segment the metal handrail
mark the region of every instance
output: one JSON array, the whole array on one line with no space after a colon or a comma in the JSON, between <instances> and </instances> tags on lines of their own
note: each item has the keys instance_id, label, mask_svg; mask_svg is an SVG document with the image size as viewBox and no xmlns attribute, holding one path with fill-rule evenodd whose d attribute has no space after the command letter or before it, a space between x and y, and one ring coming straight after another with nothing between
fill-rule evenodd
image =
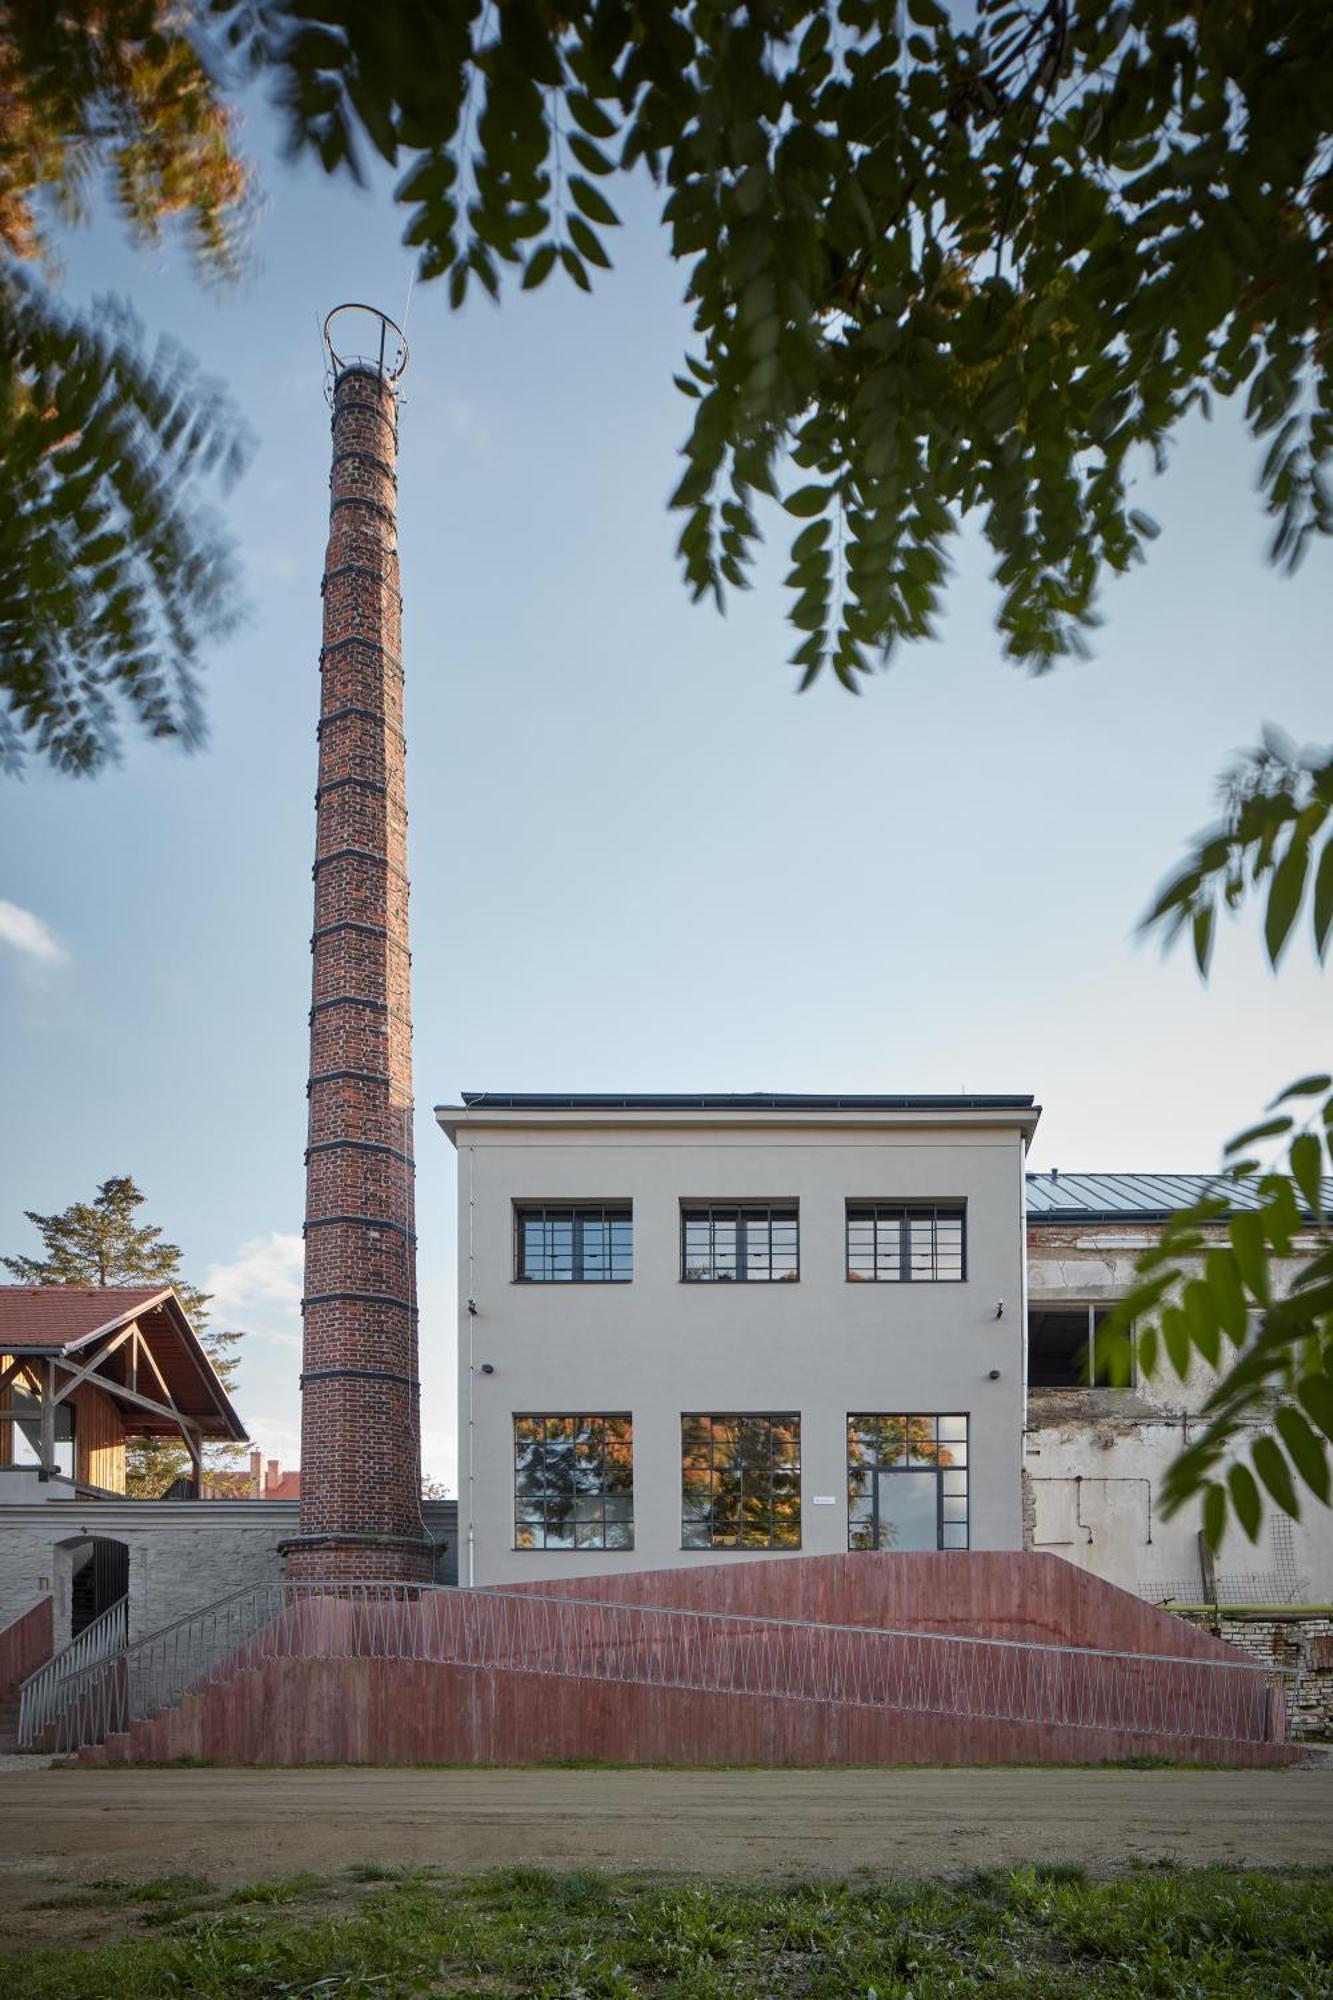
<instances>
[{"instance_id":1,"label":"metal handrail","mask_svg":"<svg viewBox=\"0 0 1333 2000\"><path fill-rule=\"evenodd\" d=\"M64 1680L57 1748L94 1743L224 1680L285 1659L401 1659L466 1669L597 1680L674 1690L819 1702L835 1705L1228 1741L1271 1741L1285 1736L1285 1671L1254 1662L794 1620L518 1591L455 1588L390 1581L278 1583L245 1587Z\"/></svg>"},{"instance_id":2,"label":"metal handrail","mask_svg":"<svg viewBox=\"0 0 1333 2000\"><path fill-rule=\"evenodd\" d=\"M21 1683L18 1740L20 1747L31 1747L58 1719L65 1705L61 1695L74 1683L111 1657L124 1653L128 1639L128 1597L123 1595Z\"/></svg>"}]
</instances>

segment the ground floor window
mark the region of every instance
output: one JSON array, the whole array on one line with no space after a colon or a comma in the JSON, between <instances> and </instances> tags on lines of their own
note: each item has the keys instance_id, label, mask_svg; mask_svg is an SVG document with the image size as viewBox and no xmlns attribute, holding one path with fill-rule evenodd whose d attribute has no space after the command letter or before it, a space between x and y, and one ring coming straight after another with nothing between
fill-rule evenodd
<instances>
[{"instance_id":1,"label":"ground floor window","mask_svg":"<svg viewBox=\"0 0 1333 2000\"><path fill-rule=\"evenodd\" d=\"M968 1497L968 1418L962 1414L862 1414L848 1416L848 1465L849 1549L907 1551L968 1548L969 1542Z\"/></svg>"},{"instance_id":2,"label":"ground floor window","mask_svg":"<svg viewBox=\"0 0 1333 2000\"><path fill-rule=\"evenodd\" d=\"M800 1417L793 1413L776 1414L695 1414L682 1416L682 1545L686 1548L796 1548L801 1543Z\"/></svg>"},{"instance_id":3,"label":"ground floor window","mask_svg":"<svg viewBox=\"0 0 1333 2000\"><path fill-rule=\"evenodd\" d=\"M631 1417L625 1414L517 1415L514 1419L515 1507L515 1547L519 1549L597 1550L633 1548L633 1446Z\"/></svg>"}]
</instances>

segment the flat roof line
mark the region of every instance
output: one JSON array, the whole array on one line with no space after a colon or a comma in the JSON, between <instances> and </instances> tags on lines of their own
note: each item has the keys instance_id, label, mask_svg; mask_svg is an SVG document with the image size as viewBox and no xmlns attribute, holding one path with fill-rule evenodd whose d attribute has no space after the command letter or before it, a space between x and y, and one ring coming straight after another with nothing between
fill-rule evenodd
<instances>
[{"instance_id":1,"label":"flat roof line","mask_svg":"<svg viewBox=\"0 0 1333 2000\"><path fill-rule=\"evenodd\" d=\"M515 1093L488 1091L462 1091L459 1107L437 1106L437 1110L480 1107L513 1110L844 1110L1030 1110L1036 1102L1031 1094L912 1094L908 1095L791 1093Z\"/></svg>"}]
</instances>

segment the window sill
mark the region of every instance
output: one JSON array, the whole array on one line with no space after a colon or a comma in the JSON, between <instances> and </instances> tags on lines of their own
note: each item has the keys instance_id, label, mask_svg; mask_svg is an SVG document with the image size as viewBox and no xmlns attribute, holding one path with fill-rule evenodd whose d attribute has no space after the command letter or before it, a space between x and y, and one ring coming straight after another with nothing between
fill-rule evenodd
<instances>
[{"instance_id":1,"label":"window sill","mask_svg":"<svg viewBox=\"0 0 1333 2000\"><path fill-rule=\"evenodd\" d=\"M770 1557L774 1555L801 1553L802 1544L798 1542L793 1544L773 1545L750 1545L740 1548L725 1544L711 1545L706 1548L680 1544L681 1553L689 1555L741 1554L762 1557Z\"/></svg>"},{"instance_id":2,"label":"window sill","mask_svg":"<svg viewBox=\"0 0 1333 2000\"><path fill-rule=\"evenodd\" d=\"M512 1545L510 1552L525 1555L575 1556L616 1555L635 1552L633 1542L616 1548L596 1547L585 1546L565 1549Z\"/></svg>"},{"instance_id":3,"label":"window sill","mask_svg":"<svg viewBox=\"0 0 1333 2000\"><path fill-rule=\"evenodd\" d=\"M632 1278L537 1279L514 1277L509 1282L514 1288L548 1290L552 1289L597 1288L609 1288L625 1286L634 1282Z\"/></svg>"}]
</instances>

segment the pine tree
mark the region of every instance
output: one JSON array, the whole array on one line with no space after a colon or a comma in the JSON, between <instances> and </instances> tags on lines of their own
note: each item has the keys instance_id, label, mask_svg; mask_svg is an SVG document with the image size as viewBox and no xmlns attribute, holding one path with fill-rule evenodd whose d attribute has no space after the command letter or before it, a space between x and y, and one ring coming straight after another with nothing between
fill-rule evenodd
<instances>
[{"instance_id":1,"label":"pine tree","mask_svg":"<svg viewBox=\"0 0 1333 2000\"><path fill-rule=\"evenodd\" d=\"M74 1285L104 1287L148 1284L174 1287L195 1332L224 1386L231 1386L240 1360L233 1350L242 1337L240 1330L215 1330L207 1327L210 1297L191 1285L180 1273L181 1247L163 1239L161 1227L138 1224L136 1215L146 1198L130 1176L119 1176L100 1184L93 1203L74 1202L62 1212L47 1215L25 1210L26 1219L39 1231L46 1254L43 1258L3 1257L0 1261L18 1283L31 1286ZM190 1469L186 1448L163 1438L145 1438L127 1445L127 1492L134 1497L157 1498ZM210 1461L232 1457L234 1446L210 1450Z\"/></svg>"}]
</instances>

